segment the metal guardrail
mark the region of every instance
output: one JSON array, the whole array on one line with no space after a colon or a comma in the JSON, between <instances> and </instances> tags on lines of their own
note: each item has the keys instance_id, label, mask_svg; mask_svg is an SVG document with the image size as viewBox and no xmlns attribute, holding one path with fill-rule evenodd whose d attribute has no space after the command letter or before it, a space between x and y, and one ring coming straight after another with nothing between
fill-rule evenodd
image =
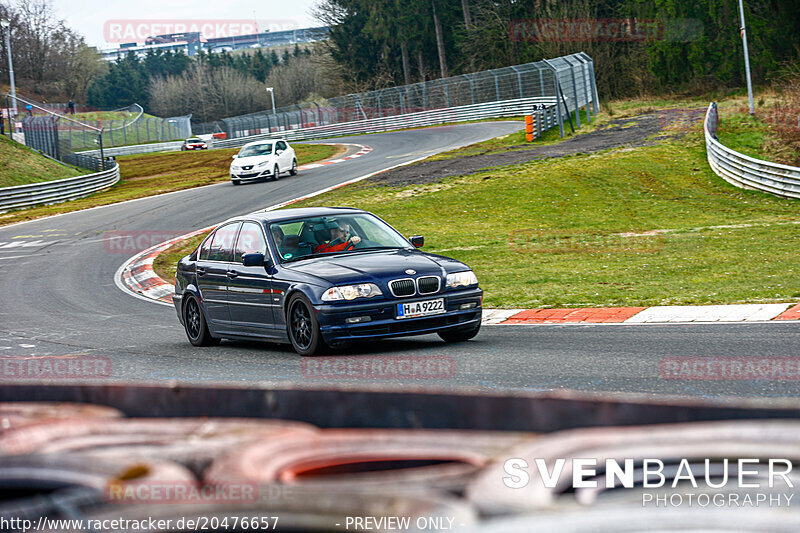
<instances>
[{"instance_id":1,"label":"metal guardrail","mask_svg":"<svg viewBox=\"0 0 800 533\"><path fill-rule=\"evenodd\" d=\"M13 209L37 205L58 203L83 197L115 184L119 181L120 177L119 165L115 163L113 168L100 172L76 177L31 184L0 188L0 213Z\"/></svg>"},{"instance_id":2,"label":"metal guardrail","mask_svg":"<svg viewBox=\"0 0 800 533\"><path fill-rule=\"evenodd\" d=\"M215 141L214 148L228 148L241 146L250 142L268 138L279 137L291 141L367 133L371 133L456 122L518 116L535 113L542 125L538 129L540 133L557 124L556 101L551 97L535 97L520 99L485 103L384 117L313 127L294 129ZM534 106L544 106L544 108L533 112Z\"/></svg>"},{"instance_id":3,"label":"metal guardrail","mask_svg":"<svg viewBox=\"0 0 800 533\"><path fill-rule=\"evenodd\" d=\"M167 141L169 142L143 144L137 145L124 146L109 148L104 148L104 152L105 156L116 156L131 155L167 151L179 151L184 141ZM80 152L78 154L95 156L99 156L99 150L89 150Z\"/></svg>"},{"instance_id":4,"label":"metal guardrail","mask_svg":"<svg viewBox=\"0 0 800 533\"><path fill-rule=\"evenodd\" d=\"M800 199L800 168L762 160L745 155L728 148L721 144L716 135L719 118L716 103L711 102L707 111L704 122L704 129L708 162L714 172L728 182L737 187L748 189L759 190L780 196Z\"/></svg>"}]
</instances>

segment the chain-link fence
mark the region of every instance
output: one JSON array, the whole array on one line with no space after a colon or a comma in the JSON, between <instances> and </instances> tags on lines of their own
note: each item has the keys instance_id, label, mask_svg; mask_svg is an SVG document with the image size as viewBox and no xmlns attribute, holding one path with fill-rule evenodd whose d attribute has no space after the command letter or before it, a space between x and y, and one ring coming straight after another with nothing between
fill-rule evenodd
<instances>
[{"instance_id":1,"label":"chain-link fence","mask_svg":"<svg viewBox=\"0 0 800 533\"><path fill-rule=\"evenodd\" d=\"M72 113L72 108L66 107L68 113L58 113L63 110L60 104L47 104L16 96L20 115L14 122L14 130L20 125L23 135L14 135L16 139L48 156L68 164L98 171L107 169L107 164L103 163L103 150L112 147L185 139L192 136L190 116L163 118L146 116L141 106L137 104L110 111L87 111ZM6 96L6 109L10 109L10 96Z\"/></svg>"},{"instance_id":2,"label":"chain-link fence","mask_svg":"<svg viewBox=\"0 0 800 533\"><path fill-rule=\"evenodd\" d=\"M588 55L581 53L559 58L418 83L332 98L324 101L293 105L267 111L223 119L217 125L216 130L225 132L228 139L264 134L390 117L479 104L549 97L560 111L558 124L563 127L561 120L570 112L575 112L576 124L580 124L578 109L585 106L587 115L598 108L593 62ZM209 125L203 125L204 129L211 129Z\"/></svg>"}]
</instances>

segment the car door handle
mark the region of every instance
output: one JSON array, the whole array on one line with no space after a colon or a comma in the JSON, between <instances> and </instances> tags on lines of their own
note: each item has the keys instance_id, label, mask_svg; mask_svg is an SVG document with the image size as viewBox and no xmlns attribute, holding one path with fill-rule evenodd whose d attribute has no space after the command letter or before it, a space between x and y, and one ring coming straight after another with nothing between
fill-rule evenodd
<instances>
[{"instance_id":1,"label":"car door handle","mask_svg":"<svg viewBox=\"0 0 800 533\"><path fill-rule=\"evenodd\" d=\"M228 277L231 278L236 278L238 275L238 273L234 271L228 271L227 274Z\"/></svg>"},{"instance_id":2,"label":"car door handle","mask_svg":"<svg viewBox=\"0 0 800 533\"><path fill-rule=\"evenodd\" d=\"M197 275L201 276L205 275L206 271L206 269L204 268L197 268L196 271Z\"/></svg>"}]
</instances>

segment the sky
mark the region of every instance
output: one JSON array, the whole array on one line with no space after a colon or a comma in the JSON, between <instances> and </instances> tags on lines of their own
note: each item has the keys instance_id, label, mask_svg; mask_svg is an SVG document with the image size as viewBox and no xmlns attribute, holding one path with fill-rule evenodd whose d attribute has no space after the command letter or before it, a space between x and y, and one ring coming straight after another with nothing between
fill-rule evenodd
<instances>
[{"instance_id":1,"label":"sky","mask_svg":"<svg viewBox=\"0 0 800 533\"><path fill-rule=\"evenodd\" d=\"M236 33L248 33L255 19L259 31L266 29L273 31L317 26L321 25L310 13L317 0L79 0L51 0L56 15L71 28L84 36L89 45L102 48L115 47L121 42L144 41L135 37L155 31L162 34L172 33L173 24L193 25L218 32L219 36Z\"/></svg>"}]
</instances>

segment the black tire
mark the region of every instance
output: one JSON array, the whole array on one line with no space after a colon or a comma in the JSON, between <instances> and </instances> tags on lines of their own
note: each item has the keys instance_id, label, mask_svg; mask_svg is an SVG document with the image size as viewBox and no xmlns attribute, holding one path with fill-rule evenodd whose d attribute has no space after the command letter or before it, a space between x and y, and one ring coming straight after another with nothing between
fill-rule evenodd
<instances>
[{"instance_id":1,"label":"black tire","mask_svg":"<svg viewBox=\"0 0 800 533\"><path fill-rule=\"evenodd\" d=\"M297 162L295 158L292 163L292 166L290 171L290 175L293 176L297 175L298 171L297 170Z\"/></svg>"},{"instance_id":2,"label":"black tire","mask_svg":"<svg viewBox=\"0 0 800 533\"><path fill-rule=\"evenodd\" d=\"M182 146L181 149L181 151L185 151L188 149L184 146Z\"/></svg>"},{"instance_id":3,"label":"black tire","mask_svg":"<svg viewBox=\"0 0 800 533\"><path fill-rule=\"evenodd\" d=\"M231 180L233 185L235 186L240 185L240 181L238 180Z\"/></svg>"},{"instance_id":4,"label":"black tire","mask_svg":"<svg viewBox=\"0 0 800 533\"><path fill-rule=\"evenodd\" d=\"M192 345L197 346L210 346L218 344L220 339L212 337L207 326L207 324L201 308L197 300L192 296L187 296L187 300L184 306L184 324L187 337Z\"/></svg>"},{"instance_id":5,"label":"black tire","mask_svg":"<svg viewBox=\"0 0 800 533\"><path fill-rule=\"evenodd\" d=\"M437 333L444 341L449 343L462 342L472 339L477 335L480 329L481 325L474 326L467 329L458 329L447 331Z\"/></svg>"},{"instance_id":6,"label":"black tire","mask_svg":"<svg viewBox=\"0 0 800 533\"><path fill-rule=\"evenodd\" d=\"M279 180L280 171L278 165L276 164L274 168L273 173L272 180L277 181Z\"/></svg>"},{"instance_id":7,"label":"black tire","mask_svg":"<svg viewBox=\"0 0 800 533\"><path fill-rule=\"evenodd\" d=\"M287 307L286 321L288 336L295 351L302 356L310 356L324 352L327 347L321 335L318 322L312 307L307 298L298 292L292 296Z\"/></svg>"}]
</instances>

